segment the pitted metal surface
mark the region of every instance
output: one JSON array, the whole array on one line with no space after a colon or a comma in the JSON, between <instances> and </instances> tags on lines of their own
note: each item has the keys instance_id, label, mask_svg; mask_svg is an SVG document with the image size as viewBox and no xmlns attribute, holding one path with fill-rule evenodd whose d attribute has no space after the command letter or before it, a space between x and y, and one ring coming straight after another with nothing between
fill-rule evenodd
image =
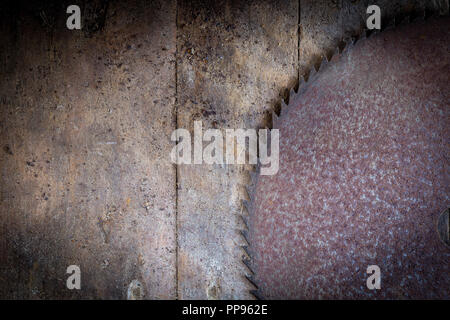
<instances>
[{"instance_id":1,"label":"pitted metal surface","mask_svg":"<svg viewBox=\"0 0 450 320\"><path fill-rule=\"evenodd\" d=\"M450 18L444 17L418 21L379 33L350 45L342 53L337 54L292 97L288 107L283 109L275 127L280 129L280 170L275 176L258 176L249 211L249 234L251 267L255 273L253 280L258 287L258 294L264 298L310 299L401 298L450 298L450 250L440 239L436 227L439 216L449 205L450 185L449 158L450 98L449 91L450 75L449 36ZM379 265L381 272L381 290L369 290L366 285L368 265Z\"/></svg>"}]
</instances>

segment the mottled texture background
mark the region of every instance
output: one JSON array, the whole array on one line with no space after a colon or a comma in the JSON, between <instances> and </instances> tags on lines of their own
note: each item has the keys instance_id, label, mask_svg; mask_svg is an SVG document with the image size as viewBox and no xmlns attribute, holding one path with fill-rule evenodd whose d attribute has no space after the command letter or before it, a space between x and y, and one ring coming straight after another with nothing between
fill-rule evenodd
<instances>
[{"instance_id":1,"label":"mottled texture background","mask_svg":"<svg viewBox=\"0 0 450 320\"><path fill-rule=\"evenodd\" d=\"M301 89L298 96L293 97L279 119L280 138L280 171L275 176L260 176L256 184L249 222L252 264L261 297L272 299L344 299L367 298L398 299L450 299L450 248L440 239L437 228L439 216L450 204L450 95L449 91L450 75L450 19L445 17L397 27L359 41L339 54ZM371 291L366 286L366 268L376 264L381 268L382 289Z\"/></svg>"},{"instance_id":2,"label":"mottled texture background","mask_svg":"<svg viewBox=\"0 0 450 320\"><path fill-rule=\"evenodd\" d=\"M8 298L98 298L113 299L126 298L127 287L134 278L144 284L146 298L176 298L176 210L175 169L167 156L173 145L169 138L176 125L174 116L175 98L176 4L172 2L117 1L108 4L104 26L100 29L87 30L99 18L95 13L101 3L90 1L85 30L69 31L65 26L65 5L27 7L24 3L18 5L10 16L2 10L2 37L0 97L0 132L2 152L0 158L1 183L0 188L1 235L0 296ZM66 289L66 267L73 264L81 266L81 291Z\"/></svg>"},{"instance_id":3,"label":"mottled texture background","mask_svg":"<svg viewBox=\"0 0 450 320\"><path fill-rule=\"evenodd\" d=\"M358 33L363 25L368 1L275 1L126 1L110 0L80 1L83 28L79 31L66 29L66 8L73 1L28 1L2 1L0 5L0 75L0 297L33 299L52 298L86 298L123 299L127 297L127 287L134 279L143 283L142 297L148 299L197 299L252 298L248 291L254 287L243 277L249 272L241 262L244 253L238 246L245 243L237 230L245 228L238 216L242 211L240 201L245 195L244 187L249 181L244 168L236 166L173 166L168 156L174 144L169 136L177 126L192 130L193 120L202 120L205 127L227 128L264 126L271 122L270 110L280 110L280 100L313 65L339 45L343 37ZM448 12L448 0L381 0L372 2L381 6L383 18L422 11ZM66 288L66 267L72 264L81 265L82 290L73 292Z\"/></svg>"}]
</instances>

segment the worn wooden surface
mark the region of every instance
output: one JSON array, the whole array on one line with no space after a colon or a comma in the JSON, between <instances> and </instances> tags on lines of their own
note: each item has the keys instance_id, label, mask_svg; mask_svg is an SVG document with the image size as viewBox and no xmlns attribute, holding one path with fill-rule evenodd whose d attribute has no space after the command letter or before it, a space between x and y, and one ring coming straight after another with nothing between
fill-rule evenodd
<instances>
[{"instance_id":1,"label":"worn wooden surface","mask_svg":"<svg viewBox=\"0 0 450 320\"><path fill-rule=\"evenodd\" d=\"M248 1L244 2L220 1L206 6L204 2L188 2L178 6L178 35L177 39L178 59L177 85L178 101L178 127L193 130L193 121L201 119L204 128L253 128L261 126L270 120L269 112L280 100L285 89L295 85L297 76L297 45L298 1ZM249 291L252 287L244 278L247 271L242 262L243 251L238 247L244 243L238 232L243 226L238 214L242 211L241 200L245 194L244 187L248 181L243 166L181 165L178 174L178 240L179 246L178 285L179 299L225 299L250 298Z\"/></svg>"},{"instance_id":2,"label":"worn wooden surface","mask_svg":"<svg viewBox=\"0 0 450 320\"><path fill-rule=\"evenodd\" d=\"M68 31L65 26L67 3L26 6L25 11L2 12L0 36L4 45L0 51L0 213L1 217L0 254L0 298L127 298L127 285L136 279L142 282L146 299L224 299L251 298L248 292L253 286L244 278L248 271L241 262L243 240L237 230L244 228L238 217L248 178L243 166L172 165L168 157L173 145L169 137L176 127L193 130L193 121L202 120L204 128L254 128L270 125L270 110L280 110L280 100L310 68L333 50L343 38L358 33L365 21L367 4L379 4L385 17L427 9L440 12L448 10L448 0L353 1L349 0L182 1L96 1L84 2L82 12L88 16L82 31ZM67 265L79 264L82 271L82 291L68 291L65 286Z\"/></svg>"}]
</instances>

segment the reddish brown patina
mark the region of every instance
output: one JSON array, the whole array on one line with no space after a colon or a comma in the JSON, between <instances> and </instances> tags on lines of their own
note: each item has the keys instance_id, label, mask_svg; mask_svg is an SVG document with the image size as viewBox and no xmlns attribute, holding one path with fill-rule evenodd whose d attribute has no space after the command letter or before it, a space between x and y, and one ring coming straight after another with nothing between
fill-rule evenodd
<instances>
[{"instance_id":1,"label":"reddish brown patina","mask_svg":"<svg viewBox=\"0 0 450 320\"><path fill-rule=\"evenodd\" d=\"M251 263L259 294L264 298L348 299L365 298L450 298L450 249L439 238L437 223L440 213L450 205L450 131L450 73L450 18L433 18L388 30L360 41L332 59L330 63L294 97L279 119L280 139L280 170L275 176L260 176L256 184L249 222L249 235ZM368 265L378 265L381 270L381 290L369 290L366 285Z\"/></svg>"}]
</instances>

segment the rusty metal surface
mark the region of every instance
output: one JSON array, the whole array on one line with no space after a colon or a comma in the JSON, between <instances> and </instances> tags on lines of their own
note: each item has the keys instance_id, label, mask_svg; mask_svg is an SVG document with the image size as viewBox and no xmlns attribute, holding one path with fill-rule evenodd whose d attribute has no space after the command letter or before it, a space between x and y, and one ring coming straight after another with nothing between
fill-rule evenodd
<instances>
[{"instance_id":1,"label":"rusty metal surface","mask_svg":"<svg viewBox=\"0 0 450 320\"><path fill-rule=\"evenodd\" d=\"M449 7L449 0L436 0L434 1L422 0L311 0L300 0L299 49L299 76L306 75L313 65L318 66L324 57L330 57L334 49L340 44L343 39L360 34L365 26L367 15L366 10L369 5L378 5L381 10L382 25L390 21L395 17L400 18L422 12L426 10L432 12L443 14L448 13Z\"/></svg>"},{"instance_id":2,"label":"rusty metal surface","mask_svg":"<svg viewBox=\"0 0 450 320\"><path fill-rule=\"evenodd\" d=\"M450 299L450 250L439 238L436 225L440 214L450 205L449 146L450 110L449 17L444 17L398 27L359 41L337 56L292 97L288 108L283 110L279 120L280 136L280 170L276 176L259 176L250 210L249 235L255 283L259 286L258 294L265 298L339 298L439 298ZM366 267L377 264L381 269L382 290L369 291L366 286Z\"/></svg>"},{"instance_id":3,"label":"rusty metal surface","mask_svg":"<svg viewBox=\"0 0 450 320\"><path fill-rule=\"evenodd\" d=\"M145 299L203 299L250 298L249 292L254 286L243 277L250 272L240 261L245 254L239 247L245 243L237 229L245 228L238 216L243 211L240 202L249 181L244 168L229 166L172 166L168 158L171 149L170 134L177 127L192 129L193 120L202 120L206 128L253 128L270 124L270 109L280 110L280 98L286 97L286 88L295 87L298 73L302 74L347 35L359 30L367 1L297 1L145 1L141 0L119 1L97 0L81 2L83 31L68 31L65 26L65 10L70 1L16 1L17 11L4 13L1 2L0 100L0 297L33 299L80 298L126 299L142 284ZM448 0L381 0L373 2L383 7L383 15L391 16L393 12L410 12L414 8L448 8ZM69 264L79 264L82 272L82 291L70 291L65 287L66 269Z\"/></svg>"}]
</instances>

